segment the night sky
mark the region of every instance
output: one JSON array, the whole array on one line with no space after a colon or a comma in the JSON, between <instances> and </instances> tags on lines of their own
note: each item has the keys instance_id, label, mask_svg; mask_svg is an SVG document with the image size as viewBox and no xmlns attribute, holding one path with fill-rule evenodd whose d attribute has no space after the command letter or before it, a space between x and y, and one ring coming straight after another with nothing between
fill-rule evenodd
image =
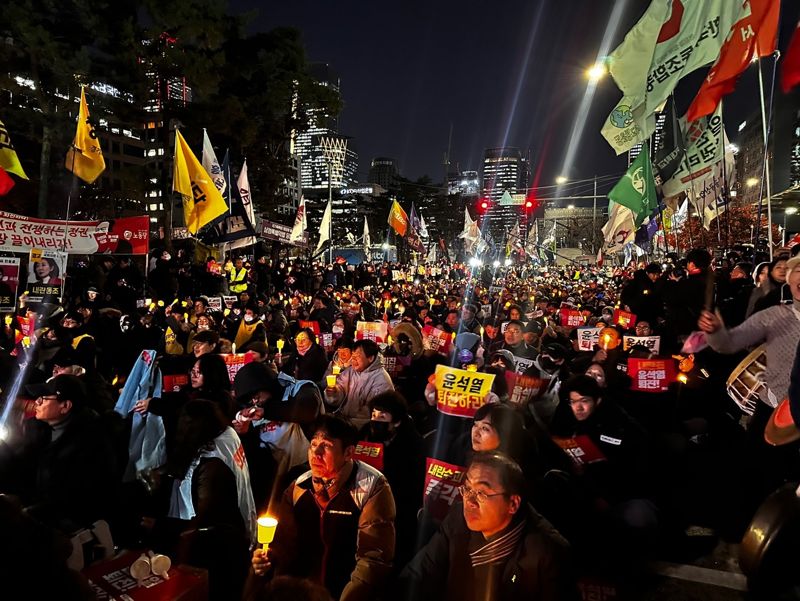
<instances>
[{"instance_id":1,"label":"night sky","mask_svg":"<svg viewBox=\"0 0 800 601\"><path fill-rule=\"evenodd\" d=\"M610 36L612 50L649 5L649 0L498 0L494 2L442 0L387 3L346 0L296 0L264 6L259 0L230 0L233 11L259 10L251 30L267 30L282 25L301 30L309 61L329 63L340 76L344 107L340 121L340 133L353 137L359 156L359 180L366 181L370 160L378 155L396 158L402 176L416 178L425 174L441 182L443 157L452 123L451 162L465 169L481 170L483 151L486 147L508 145L530 150L535 181L548 186L562 171L571 133L586 86L584 69L595 62L615 2L623 6L620 25ZM586 125L566 174L573 180L625 171L626 156L617 157L599 133L602 121L622 95L609 77L600 83L586 115ZM738 123L758 109L756 69L751 68L725 103L726 128L734 141ZM797 0L783 0L781 47L785 47L800 11ZM687 107L707 70L702 69L679 85L677 98L680 111ZM771 78L771 63L764 74Z\"/></svg>"}]
</instances>

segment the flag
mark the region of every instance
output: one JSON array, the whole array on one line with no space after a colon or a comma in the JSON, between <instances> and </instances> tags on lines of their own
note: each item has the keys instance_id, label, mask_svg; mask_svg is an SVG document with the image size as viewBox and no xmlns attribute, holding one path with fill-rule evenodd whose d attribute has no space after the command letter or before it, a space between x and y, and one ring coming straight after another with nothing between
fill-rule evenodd
<instances>
[{"instance_id":1,"label":"flag","mask_svg":"<svg viewBox=\"0 0 800 601\"><path fill-rule=\"evenodd\" d=\"M784 93L788 93L792 88L800 83L800 21L793 35L783 58L783 63L781 69L781 86Z\"/></svg>"},{"instance_id":2,"label":"flag","mask_svg":"<svg viewBox=\"0 0 800 601\"><path fill-rule=\"evenodd\" d=\"M237 181L237 185L241 201L245 211L245 215L252 228L256 228L254 209L252 201L247 169L247 164L245 159Z\"/></svg>"},{"instance_id":3,"label":"flag","mask_svg":"<svg viewBox=\"0 0 800 601\"><path fill-rule=\"evenodd\" d=\"M628 243L633 242L636 230L633 213L630 209L618 204L614 204L610 213L608 221L601 230L604 236L605 244L605 252L610 253L618 252Z\"/></svg>"},{"instance_id":4,"label":"flag","mask_svg":"<svg viewBox=\"0 0 800 601\"><path fill-rule=\"evenodd\" d=\"M597 266L602 266L603 264L603 252L602 245L598 250L596 261Z\"/></svg>"},{"instance_id":5,"label":"flag","mask_svg":"<svg viewBox=\"0 0 800 601\"><path fill-rule=\"evenodd\" d=\"M303 241L304 233L307 228L307 220L305 200L303 196L301 197L296 216L290 236L289 243L294 244Z\"/></svg>"},{"instance_id":6,"label":"flag","mask_svg":"<svg viewBox=\"0 0 800 601\"><path fill-rule=\"evenodd\" d=\"M0 167L7 172L12 173L24 179L28 179L19 161L19 159L11 142L10 135L4 124L0 120Z\"/></svg>"},{"instance_id":7,"label":"flag","mask_svg":"<svg viewBox=\"0 0 800 601\"><path fill-rule=\"evenodd\" d=\"M655 114L682 78L697 69L716 60L725 37L742 13L743 7L741 0L652 0L644 15L628 33L623 42L608 56L609 71L624 96L610 114L602 128L602 134L619 155L638 143L647 139L655 129Z\"/></svg>"},{"instance_id":8,"label":"flag","mask_svg":"<svg viewBox=\"0 0 800 601\"><path fill-rule=\"evenodd\" d=\"M371 244L370 233L368 223L366 216L364 216L364 225L362 241L365 255L367 261L371 260Z\"/></svg>"},{"instance_id":9,"label":"flag","mask_svg":"<svg viewBox=\"0 0 800 601\"><path fill-rule=\"evenodd\" d=\"M318 244L315 250L315 254L322 248L325 242L330 240L329 234L332 218L332 200L329 201L324 212L320 228L320 235Z\"/></svg>"},{"instance_id":10,"label":"flag","mask_svg":"<svg viewBox=\"0 0 800 601\"><path fill-rule=\"evenodd\" d=\"M204 240L212 244L231 243L231 249L239 248L253 244L257 241L255 237L255 230L246 212L243 201L239 192L239 186L232 186L232 181L229 157L227 150L220 170L224 180L222 196L228 207L228 211L216 223Z\"/></svg>"},{"instance_id":11,"label":"flag","mask_svg":"<svg viewBox=\"0 0 800 601\"><path fill-rule=\"evenodd\" d=\"M480 236L480 232L476 221L472 220L467 208L465 206L465 213L464 228L461 234L458 236L464 240L464 244L465 252L471 255Z\"/></svg>"},{"instance_id":12,"label":"flag","mask_svg":"<svg viewBox=\"0 0 800 601\"><path fill-rule=\"evenodd\" d=\"M203 137L202 166L211 177L214 184L221 194L225 195L227 187L226 180L221 166L217 159L216 155L205 128L203 128Z\"/></svg>"},{"instance_id":13,"label":"flag","mask_svg":"<svg viewBox=\"0 0 800 601\"><path fill-rule=\"evenodd\" d=\"M686 222L688 218L688 210L689 202L687 197L678 209L673 215L671 223L671 229L677 231L681 229Z\"/></svg>"},{"instance_id":14,"label":"flag","mask_svg":"<svg viewBox=\"0 0 800 601\"><path fill-rule=\"evenodd\" d=\"M780 0L748 0L745 4L745 10L741 17L734 25L721 49L719 57L710 70L687 112L687 120L691 122L714 112L720 102L721 98L734 90L737 78L747 67L753 57L766 57L775 51L780 8Z\"/></svg>"},{"instance_id":15,"label":"flag","mask_svg":"<svg viewBox=\"0 0 800 601\"><path fill-rule=\"evenodd\" d=\"M712 221L726 209L727 191L735 178L735 165L732 153L726 153L725 160L717 162L703 177L693 181L691 186L686 192L688 201L691 202L699 216L703 219L703 226L708 230Z\"/></svg>"},{"instance_id":16,"label":"flag","mask_svg":"<svg viewBox=\"0 0 800 601\"><path fill-rule=\"evenodd\" d=\"M65 168L87 183L93 183L105 169L105 164L100 145L97 139L97 135L89 120L89 113L85 95L85 90L82 85L76 133L72 145L66 154Z\"/></svg>"},{"instance_id":17,"label":"flag","mask_svg":"<svg viewBox=\"0 0 800 601\"><path fill-rule=\"evenodd\" d=\"M409 221L410 225L413 230L418 233L421 227L420 224L420 220L415 208L415 205L412 201L411 212L410 210Z\"/></svg>"},{"instance_id":18,"label":"flag","mask_svg":"<svg viewBox=\"0 0 800 601\"><path fill-rule=\"evenodd\" d=\"M412 205L409 220L409 226L407 243L412 250L423 255L425 252L425 248L419 236L420 225L420 221L413 202Z\"/></svg>"},{"instance_id":19,"label":"flag","mask_svg":"<svg viewBox=\"0 0 800 601\"><path fill-rule=\"evenodd\" d=\"M524 250L531 258L539 259L538 244L538 220L534 220L533 227L529 230Z\"/></svg>"},{"instance_id":20,"label":"flag","mask_svg":"<svg viewBox=\"0 0 800 601\"><path fill-rule=\"evenodd\" d=\"M436 252L437 246L435 243L431 243L428 253L425 262L431 264L436 262Z\"/></svg>"},{"instance_id":21,"label":"flag","mask_svg":"<svg viewBox=\"0 0 800 601\"><path fill-rule=\"evenodd\" d=\"M175 142L175 152L173 176L173 190L181 194L183 200L184 216L186 227L191 234L195 234L203 227L211 223L226 212L228 208L219 191L179 131L176 131Z\"/></svg>"},{"instance_id":22,"label":"flag","mask_svg":"<svg viewBox=\"0 0 800 601\"><path fill-rule=\"evenodd\" d=\"M7 194L13 187L15 185L14 181L2 167L0 167L0 196Z\"/></svg>"},{"instance_id":23,"label":"flag","mask_svg":"<svg viewBox=\"0 0 800 601\"><path fill-rule=\"evenodd\" d=\"M630 209L635 214L635 223L637 228L643 221L658 206L655 183L650 162L648 145L645 141L639 154L633 162L626 173L608 194L609 199Z\"/></svg>"},{"instance_id":24,"label":"flag","mask_svg":"<svg viewBox=\"0 0 800 601\"><path fill-rule=\"evenodd\" d=\"M506 255L507 257L518 248L521 246L520 235L520 231L519 220L517 220L514 225L512 229L509 233L506 246Z\"/></svg>"},{"instance_id":25,"label":"flag","mask_svg":"<svg viewBox=\"0 0 800 601\"><path fill-rule=\"evenodd\" d=\"M397 200L394 200L389 213L388 223L401 237L406 235L409 220L407 215L400 205Z\"/></svg>"},{"instance_id":26,"label":"flag","mask_svg":"<svg viewBox=\"0 0 800 601\"><path fill-rule=\"evenodd\" d=\"M424 216L423 216L420 211L420 224L419 235L423 238L428 238L429 236L428 229L427 231L427 226L424 220Z\"/></svg>"},{"instance_id":27,"label":"flag","mask_svg":"<svg viewBox=\"0 0 800 601\"><path fill-rule=\"evenodd\" d=\"M682 129L675 108L674 98L671 97L667 102L663 133L659 138L659 143L654 154L653 168L659 184L672 178L679 167L686 151Z\"/></svg>"}]
</instances>

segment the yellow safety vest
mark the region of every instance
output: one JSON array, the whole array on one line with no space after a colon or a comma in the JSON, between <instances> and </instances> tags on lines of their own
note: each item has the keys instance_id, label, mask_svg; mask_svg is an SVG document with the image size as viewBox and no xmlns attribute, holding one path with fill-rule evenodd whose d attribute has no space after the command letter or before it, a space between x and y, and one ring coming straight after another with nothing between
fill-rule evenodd
<instances>
[{"instance_id":1,"label":"yellow safety vest","mask_svg":"<svg viewBox=\"0 0 800 601\"><path fill-rule=\"evenodd\" d=\"M245 280L247 275L247 271L244 267L239 270L238 275L235 270L236 269L232 269L230 273L231 275L229 287L230 291L237 294L242 292L247 289L247 284Z\"/></svg>"}]
</instances>

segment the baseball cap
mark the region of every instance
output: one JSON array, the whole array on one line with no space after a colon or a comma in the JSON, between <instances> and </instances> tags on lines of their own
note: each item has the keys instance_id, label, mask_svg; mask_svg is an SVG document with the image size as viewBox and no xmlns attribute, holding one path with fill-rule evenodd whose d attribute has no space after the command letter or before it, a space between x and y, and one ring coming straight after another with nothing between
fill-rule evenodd
<instances>
[{"instance_id":1,"label":"baseball cap","mask_svg":"<svg viewBox=\"0 0 800 601\"><path fill-rule=\"evenodd\" d=\"M81 380L77 376L65 374L61 374L43 383L30 384L26 386L26 392L33 398L37 398L43 396L57 396L60 401L72 401L73 405L81 405L85 404L86 398L86 390Z\"/></svg>"}]
</instances>

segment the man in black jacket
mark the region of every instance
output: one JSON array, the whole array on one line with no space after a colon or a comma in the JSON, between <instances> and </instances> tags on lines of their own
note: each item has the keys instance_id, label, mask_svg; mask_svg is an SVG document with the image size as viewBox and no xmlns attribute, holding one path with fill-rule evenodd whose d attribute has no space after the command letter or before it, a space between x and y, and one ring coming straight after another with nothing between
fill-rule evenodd
<instances>
[{"instance_id":1,"label":"man in black jacket","mask_svg":"<svg viewBox=\"0 0 800 601\"><path fill-rule=\"evenodd\" d=\"M452 507L441 528L405 569L400 576L400 599L436 599L442 601L474 601L487 599L552 601L574 599L576 595L568 558L568 545L558 532L525 501L526 481L519 466L500 452L477 453L471 462L460 490L463 502Z\"/></svg>"}]
</instances>

